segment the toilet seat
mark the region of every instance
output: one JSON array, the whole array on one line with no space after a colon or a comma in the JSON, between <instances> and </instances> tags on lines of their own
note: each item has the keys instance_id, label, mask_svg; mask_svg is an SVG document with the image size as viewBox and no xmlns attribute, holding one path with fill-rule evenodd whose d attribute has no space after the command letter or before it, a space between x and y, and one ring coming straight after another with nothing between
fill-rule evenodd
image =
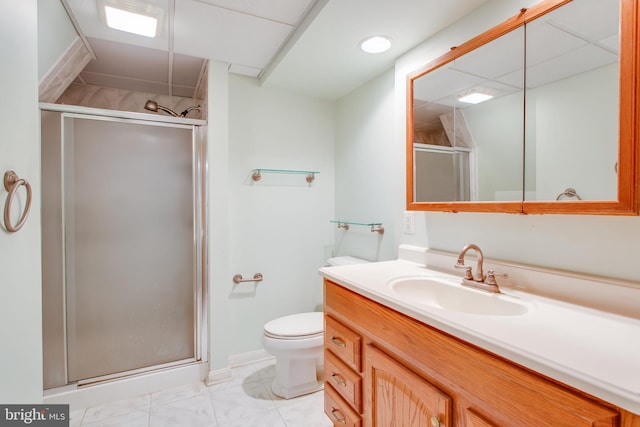
<instances>
[{"instance_id":1,"label":"toilet seat","mask_svg":"<svg viewBox=\"0 0 640 427\"><path fill-rule=\"evenodd\" d=\"M323 312L309 312L307 313L299 313L278 318L269 322L264 325L264 332L265 336L276 339L288 340L292 340L322 336L324 331Z\"/></svg>"}]
</instances>

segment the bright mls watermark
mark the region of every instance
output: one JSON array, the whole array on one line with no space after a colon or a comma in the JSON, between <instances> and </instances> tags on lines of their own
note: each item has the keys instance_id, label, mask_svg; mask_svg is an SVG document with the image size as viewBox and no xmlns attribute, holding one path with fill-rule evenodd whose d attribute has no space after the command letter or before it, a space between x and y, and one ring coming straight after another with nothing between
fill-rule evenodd
<instances>
[{"instance_id":1,"label":"bright mls watermark","mask_svg":"<svg viewBox=\"0 0 640 427\"><path fill-rule=\"evenodd\" d=\"M69 427L69 405L61 404L57 405L0 405L0 427L30 426L49 427Z\"/></svg>"}]
</instances>

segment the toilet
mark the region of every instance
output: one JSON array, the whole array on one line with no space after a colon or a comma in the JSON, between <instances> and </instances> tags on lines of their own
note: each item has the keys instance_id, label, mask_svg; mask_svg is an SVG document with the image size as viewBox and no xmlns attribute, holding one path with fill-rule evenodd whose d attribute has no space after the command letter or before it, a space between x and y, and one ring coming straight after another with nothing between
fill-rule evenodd
<instances>
[{"instance_id":1,"label":"toilet","mask_svg":"<svg viewBox=\"0 0 640 427\"><path fill-rule=\"evenodd\" d=\"M274 394L284 399L288 399L321 390L324 386L324 363L323 354L324 332L324 323L323 312L308 312L284 316L270 321L264 325L263 344L264 350L276 357L276 374L271 387ZM347 265L368 262L354 257L336 257L327 260L327 266Z\"/></svg>"},{"instance_id":2,"label":"toilet","mask_svg":"<svg viewBox=\"0 0 640 427\"><path fill-rule=\"evenodd\" d=\"M266 323L264 327L263 344L265 350L276 357L276 375L271 387L274 394L282 398L287 399L314 392L323 388L324 375L323 366L323 341L324 321L322 312L309 312L284 316Z\"/></svg>"}]
</instances>

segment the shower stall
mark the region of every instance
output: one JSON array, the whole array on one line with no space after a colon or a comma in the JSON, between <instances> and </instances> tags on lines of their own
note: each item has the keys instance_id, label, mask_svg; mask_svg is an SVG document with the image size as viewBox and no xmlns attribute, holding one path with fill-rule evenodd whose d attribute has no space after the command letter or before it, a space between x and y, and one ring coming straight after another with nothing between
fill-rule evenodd
<instances>
[{"instance_id":1,"label":"shower stall","mask_svg":"<svg viewBox=\"0 0 640 427\"><path fill-rule=\"evenodd\" d=\"M47 104L41 104L42 152L42 221L44 390L72 385L78 387L142 373L206 361L206 180L205 121Z\"/></svg>"}]
</instances>

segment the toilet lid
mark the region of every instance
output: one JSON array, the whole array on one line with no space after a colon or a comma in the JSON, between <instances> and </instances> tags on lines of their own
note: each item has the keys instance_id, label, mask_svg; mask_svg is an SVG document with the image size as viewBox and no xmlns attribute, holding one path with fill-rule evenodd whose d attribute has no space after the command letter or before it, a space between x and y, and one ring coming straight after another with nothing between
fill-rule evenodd
<instances>
[{"instance_id":1,"label":"toilet lid","mask_svg":"<svg viewBox=\"0 0 640 427\"><path fill-rule=\"evenodd\" d=\"M266 323L264 327L265 333L271 336L282 337L305 337L322 334L324 329L323 312L309 312L307 313L300 313L286 316L275 319Z\"/></svg>"}]
</instances>

